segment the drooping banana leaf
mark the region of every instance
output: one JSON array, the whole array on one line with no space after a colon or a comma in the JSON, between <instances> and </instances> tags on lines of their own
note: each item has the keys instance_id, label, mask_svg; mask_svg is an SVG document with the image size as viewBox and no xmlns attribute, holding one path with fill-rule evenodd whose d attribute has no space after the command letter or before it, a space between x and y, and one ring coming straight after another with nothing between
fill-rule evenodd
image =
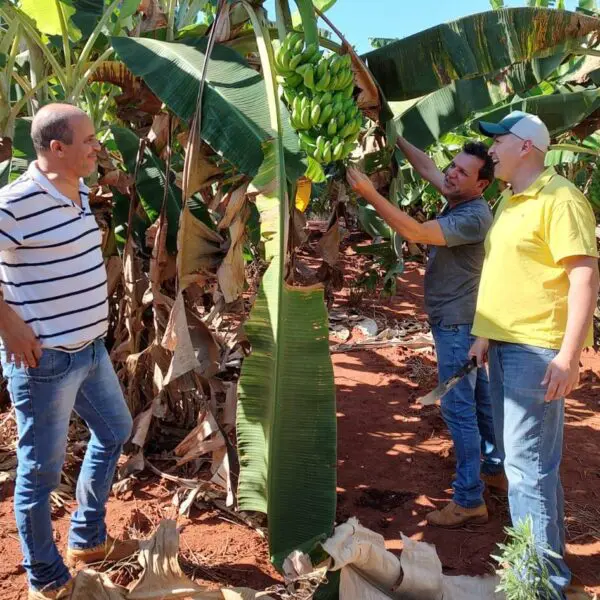
<instances>
[{"instance_id":1,"label":"drooping banana leaf","mask_svg":"<svg viewBox=\"0 0 600 600\"><path fill-rule=\"evenodd\" d=\"M515 8L485 12L434 27L367 53L362 57L380 85L387 101L406 100L430 93L459 79L473 78L498 71L507 66L532 59L556 54L578 48L586 35L600 27L600 20L577 13L539 8Z\"/></svg>"},{"instance_id":2,"label":"drooping banana leaf","mask_svg":"<svg viewBox=\"0 0 600 600\"><path fill-rule=\"evenodd\" d=\"M241 467L237 500L241 509L268 513L270 554L278 568L293 549L311 550L316 540L326 538L333 530L336 501L336 424L333 370L328 347L328 322L322 286L292 287L285 283L286 257L289 216L289 201L286 188L280 111L272 68L273 55L266 25L249 3L244 2L252 19L258 39L266 85L270 118L277 135L263 146L265 159L251 185L258 193L256 202L261 218L261 234L265 244L265 255L270 264L262 280L246 329L253 351L244 361L240 380L237 422L238 449Z\"/></svg>"},{"instance_id":3,"label":"drooping banana leaf","mask_svg":"<svg viewBox=\"0 0 600 600\"><path fill-rule=\"evenodd\" d=\"M556 69L564 59L563 53L542 59L537 59L514 65L504 72L472 79L459 80L416 101L390 102L389 105L395 115L394 120L397 132L419 148L424 148L438 141L446 133L461 125L475 113L502 102L535 86L546 80Z\"/></svg>"},{"instance_id":4,"label":"drooping banana leaf","mask_svg":"<svg viewBox=\"0 0 600 600\"><path fill-rule=\"evenodd\" d=\"M471 127L476 130L478 121L480 120L496 122L514 110L520 110L534 114L540 117L548 128L552 137L571 129L600 107L600 89L560 93L544 96L536 96L517 100L482 114L477 115L476 119L471 122Z\"/></svg>"},{"instance_id":5,"label":"drooping banana leaf","mask_svg":"<svg viewBox=\"0 0 600 600\"><path fill-rule=\"evenodd\" d=\"M150 222L153 223L159 216L166 182L164 162L152 152L150 148L146 146L143 160L138 170L136 188L142 205ZM172 176L168 183L168 190L166 212L168 221L167 234L167 250L173 254L177 252L177 234L182 203L182 196L180 188L176 185ZM112 126L111 130L117 147L123 158L126 169L133 176L136 164L139 142L138 136L130 130L117 126ZM193 202L194 215L210 227L214 227L206 208L202 203Z\"/></svg>"},{"instance_id":6,"label":"drooping banana leaf","mask_svg":"<svg viewBox=\"0 0 600 600\"><path fill-rule=\"evenodd\" d=\"M331 533L335 516L336 490L335 460L336 444L335 394L331 361L329 356L327 315L322 286L306 288L288 286L284 280L282 234L285 223L265 220L267 214L277 209L278 198L264 194L257 202L263 221L261 225L262 234L276 240L279 248L263 278L255 303L246 326L246 332L252 345L252 353L243 363L240 385L237 426L238 444L241 465L238 500L241 509L267 512L269 519L269 541L272 558L279 567L290 552L318 535Z\"/></svg>"},{"instance_id":7,"label":"drooping banana leaf","mask_svg":"<svg viewBox=\"0 0 600 600\"><path fill-rule=\"evenodd\" d=\"M255 176L263 160L262 143L275 136L266 109L267 103L264 81L260 74L248 67L246 61L235 51L222 45L216 44L211 55L203 100L201 137L212 147L245 174ZM195 110L196 95L189 91L198 89L206 44L206 38L178 43L163 42L151 39L114 37L111 42L120 57L134 74L141 77L157 96L181 119L189 122ZM294 181L303 174L306 168L299 150L297 137L290 125L287 111L284 110L282 127L288 180Z\"/></svg>"}]
</instances>

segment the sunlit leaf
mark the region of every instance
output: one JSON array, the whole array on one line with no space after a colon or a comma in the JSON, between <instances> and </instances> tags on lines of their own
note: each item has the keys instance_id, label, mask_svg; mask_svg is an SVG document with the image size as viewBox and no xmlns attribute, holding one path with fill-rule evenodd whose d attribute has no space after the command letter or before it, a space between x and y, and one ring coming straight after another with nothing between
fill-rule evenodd
<instances>
[{"instance_id":1,"label":"sunlit leaf","mask_svg":"<svg viewBox=\"0 0 600 600\"><path fill-rule=\"evenodd\" d=\"M479 77L488 73L492 73L512 64L579 48L586 35L600 28L600 20L578 13L541 8L529 8L523 7L480 13L428 29L367 53L363 57L388 101L405 100L425 95L460 79Z\"/></svg>"},{"instance_id":2,"label":"sunlit leaf","mask_svg":"<svg viewBox=\"0 0 600 600\"><path fill-rule=\"evenodd\" d=\"M63 0L21 0L20 9L35 22L38 30L47 35L52 35L61 36L63 32L61 25L61 16L59 11L61 11L64 19L68 26L69 33L72 40L76 41L81 38L81 31L71 22L71 18L76 14L76 8L71 3Z\"/></svg>"}]
</instances>

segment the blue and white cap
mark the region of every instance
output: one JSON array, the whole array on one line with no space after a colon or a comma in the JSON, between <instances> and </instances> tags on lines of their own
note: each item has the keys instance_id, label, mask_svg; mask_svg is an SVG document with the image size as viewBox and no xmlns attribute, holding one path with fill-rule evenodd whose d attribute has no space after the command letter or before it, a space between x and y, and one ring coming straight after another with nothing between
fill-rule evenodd
<instances>
[{"instance_id":1,"label":"blue and white cap","mask_svg":"<svg viewBox=\"0 0 600 600\"><path fill-rule=\"evenodd\" d=\"M513 111L497 123L493 123L482 121L479 122L479 129L484 135L492 137L511 133L524 140L530 140L537 149L543 152L547 152L550 144L550 135L546 126L539 117L522 111Z\"/></svg>"}]
</instances>

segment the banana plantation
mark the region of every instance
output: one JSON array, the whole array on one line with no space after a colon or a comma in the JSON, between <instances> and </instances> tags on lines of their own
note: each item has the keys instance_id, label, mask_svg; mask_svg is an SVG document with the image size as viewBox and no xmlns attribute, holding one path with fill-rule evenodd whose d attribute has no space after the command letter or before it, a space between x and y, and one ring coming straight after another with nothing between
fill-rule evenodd
<instances>
[{"instance_id":1,"label":"banana plantation","mask_svg":"<svg viewBox=\"0 0 600 600\"><path fill-rule=\"evenodd\" d=\"M476 126L479 119L496 122L516 109L536 114L547 124L553 141L546 161L578 186L600 216L600 15L593 0L581 0L576 11L565 10L562 2L525 2L514 9L494 0L488 10L399 39L372 38L372 49L361 55L327 15L336 0L275 0L273 13L257 0L0 0L0 187L16 180L36 157L30 136L32 116L48 102L73 103L90 115L102 146L97 173L90 178L90 203L102 232L102 249L108 275L110 327L106 342L135 424L112 490L116 498L135 498L141 481L167 486L179 517L193 520L202 506L265 536L276 583L292 551L306 552L314 565L328 564L323 544L340 521L338 467L347 458L339 452L336 380L330 345L330 312L357 287L384 303L403 291L408 261L423 261L424 248L402 240L346 182L346 167L355 166L366 172L384 197L421 221L433 217L443 204L439 192L416 173L395 144L398 134L430 155L442 171L467 140L484 140ZM9 485L15 466L15 439L7 393L0 400L0 489ZM324 572L278 593L287 598L338 598L339 571ZM360 241L352 277L342 268L348 231ZM72 421L69 444L74 460L86 439L80 422ZM68 469L54 498L60 509L73 501ZM502 191L496 182L484 192L491 206ZM595 318L596 342L600 341L600 303ZM227 575L213 580L228 586Z\"/></svg>"}]
</instances>

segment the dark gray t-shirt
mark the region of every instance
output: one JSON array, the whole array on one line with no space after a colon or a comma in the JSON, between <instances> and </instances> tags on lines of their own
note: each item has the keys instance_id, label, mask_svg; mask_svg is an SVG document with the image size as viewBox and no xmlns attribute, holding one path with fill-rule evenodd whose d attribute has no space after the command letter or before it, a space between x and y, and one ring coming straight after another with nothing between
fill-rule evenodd
<instances>
[{"instance_id":1,"label":"dark gray t-shirt","mask_svg":"<svg viewBox=\"0 0 600 600\"><path fill-rule=\"evenodd\" d=\"M431 247L428 259L424 283L425 308L430 321L435 324L453 325L473 323L479 283L484 257L484 241L493 219L492 212L483 197L465 202L453 207L447 206L437 218L448 246Z\"/></svg>"}]
</instances>

